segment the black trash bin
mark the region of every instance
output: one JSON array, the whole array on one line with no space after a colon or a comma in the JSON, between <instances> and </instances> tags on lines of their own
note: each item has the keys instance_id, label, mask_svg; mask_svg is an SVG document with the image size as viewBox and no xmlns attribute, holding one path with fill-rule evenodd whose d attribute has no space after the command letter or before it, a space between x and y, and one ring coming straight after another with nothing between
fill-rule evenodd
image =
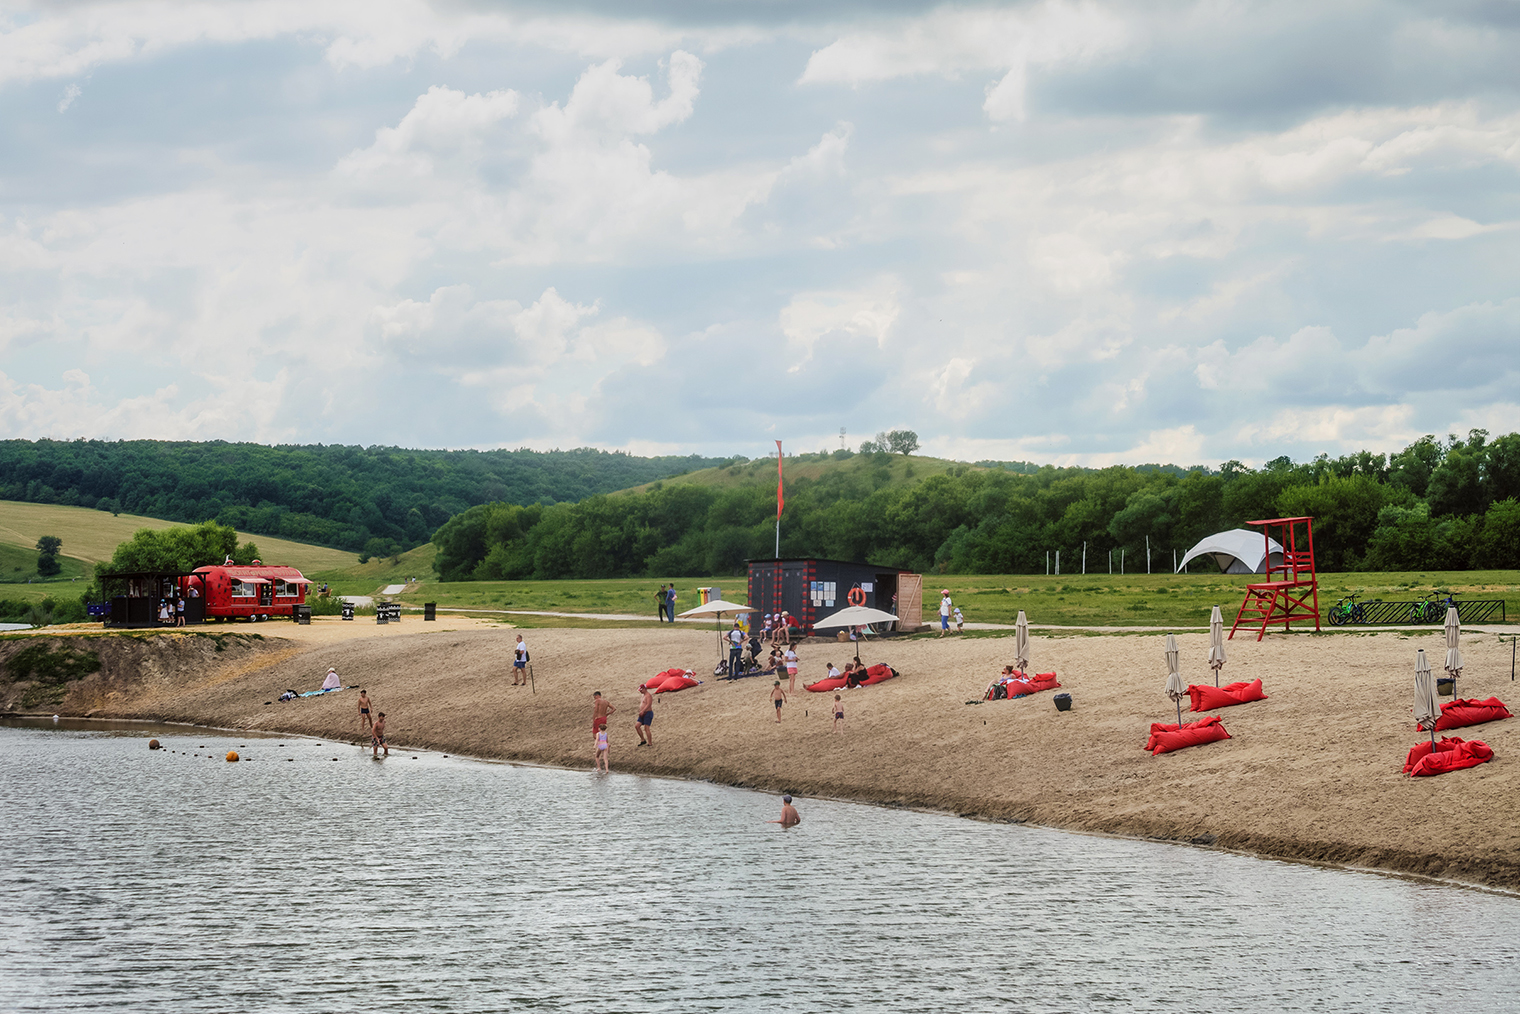
<instances>
[{"instance_id":1,"label":"black trash bin","mask_svg":"<svg viewBox=\"0 0 1520 1014\"><path fill-rule=\"evenodd\" d=\"M293 607L293 620L298 624L309 625L311 622L312 610L310 605L302 604L298 604Z\"/></svg>"},{"instance_id":2,"label":"black trash bin","mask_svg":"<svg viewBox=\"0 0 1520 1014\"><path fill-rule=\"evenodd\" d=\"M401 612L402 608L400 603L388 603L387 608L389 615L389 619L391 623L399 623L401 620Z\"/></svg>"},{"instance_id":3,"label":"black trash bin","mask_svg":"<svg viewBox=\"0 0 1520 1014\"><path fill-rule=\"evenodd\" d=\"M354 618L355 608L353 603L345 600L341 604L341 619L347 621L352 621Z\"/></svg>"},{"instance_id":4,"label":"black trash bin","mask_svg":"<svg viewBox=\"0 0 1520 1014\"><path fill-rule=\"evenodd\" d=\"M1054 695L1053 700L1058 711L1065 712L1071 710L1072 704L1072 699L1070 693L1062 693Z\"/></svg>"},{"instance_id":5,"label":"black trash bin","mask_svg":"<svg viewBox=\"0 0 1520 1014\"><path fill-rule=\"evenodd\" d=\"M389 623L390 613L389 604L385 603L380 603L376 605L376 620L377 624L385 624Z\"/></svg>"},{"instance_id":6,"label":"black trash bin","mask_svg":"<svg viewBox=\"0 0 1520 1014\"><path fill-rule=\"evenodd\" d=\"M436 603L429 602L424 604L424 621L436 621Z\"/></svg>"}]
</instances>

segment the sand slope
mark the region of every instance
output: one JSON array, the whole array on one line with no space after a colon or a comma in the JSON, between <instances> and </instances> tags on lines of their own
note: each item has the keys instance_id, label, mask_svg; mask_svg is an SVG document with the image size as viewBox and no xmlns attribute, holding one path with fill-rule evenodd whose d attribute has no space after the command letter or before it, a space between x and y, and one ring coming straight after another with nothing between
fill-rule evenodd
<instances>
[{"instance_id":1,"label":"sand slope","mask_svg":"<svg viewBox=\"0 0 1520 1014\"><path fill-rule=\"evenodd\" d=\"M329 664L370 691L377 708L389 712L393 743L483 756L590 768L590 692L603 689L617 707L611 730L613 770L696 777L744 786L944 809L981 817L1032 821L1053 826L1185 840L1285 857L1443 877L1520 890L1519 718L1454 732L1487 741L1498 754L1491 764L1437 778L1410 780L1399 773L1405 753L1420 738L1409 715L1414 651L1423 646L1437 668L1444 656L1442 635L1284 635L1230 643L1224 682L1261 678L1271 700L1218 711L1234 739L1154 758L1141 749L1151 721L1171 721L1161 635L1033 637L1033 670L1058 672L1076 707L1058 714L1048 693L1023 700L970 704L1011 654L1012 638L902 640L866 650L866 660L890 662L904 674L896 681L844 693L847 733L831 734L827 696L798 692L775 724L767 678L715 684L657 698L654 748L637 748L632 725L640 680L672 665L710 671L716 652L711 632L688 630L529 630L537 692L511 686L508 661L514 630L432 629L419 624L269 647L217 673L214 658L176 676L136 686L118 673L106 698L103 676L84 681L67 702L69 709L358 739L354 691L294 703L265 705L284 687L315 688ZM1465 637L1462 695L1520 701L1509 675L1510 648L1490 633ZM1207 634L1178 636L1188 682L1213 682L1206 667ZM829 642L800 648L807 681L820 677L824 663L849 658L846 647Z\"/></svg>"}]
</instances>

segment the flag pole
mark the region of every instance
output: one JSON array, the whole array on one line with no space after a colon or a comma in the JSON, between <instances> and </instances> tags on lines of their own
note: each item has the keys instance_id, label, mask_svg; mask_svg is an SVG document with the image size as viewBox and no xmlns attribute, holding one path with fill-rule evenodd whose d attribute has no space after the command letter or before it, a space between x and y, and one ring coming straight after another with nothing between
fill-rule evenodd
<instances>
[{"instance_id":1,"label":"flag pole","mask_svg":"<svg viewBox=\"0 0 1520 1014\"><path fill-rule=\"evenodd\" d=\"M775 552L775 558L779 560L779 547L780 525L784 500L783 457L781 440L776 440L778 455L778 477Z\"/></svg>"}]
</instances>

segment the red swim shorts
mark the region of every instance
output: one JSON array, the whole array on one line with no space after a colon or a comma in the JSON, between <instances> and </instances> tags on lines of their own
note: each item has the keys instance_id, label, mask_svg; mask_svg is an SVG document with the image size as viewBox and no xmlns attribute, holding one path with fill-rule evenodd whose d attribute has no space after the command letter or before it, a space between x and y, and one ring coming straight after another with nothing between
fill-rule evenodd
<instances>
[{"instance_id":1,"label":"red swim shorts","mask_svg":"<svg viewBox=\"0 0 1520 1014\"><path fill-rule=\"evenodd\" d=\"M604 716L593 719L593 733L600 731L607 727L607 718Z\"/></svg>"}]
</instances>

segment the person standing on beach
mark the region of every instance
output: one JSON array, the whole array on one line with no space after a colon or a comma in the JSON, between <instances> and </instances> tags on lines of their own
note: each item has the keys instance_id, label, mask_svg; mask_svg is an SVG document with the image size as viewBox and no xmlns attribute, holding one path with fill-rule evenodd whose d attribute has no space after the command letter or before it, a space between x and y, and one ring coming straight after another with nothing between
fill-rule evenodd
<instances>
[{"instance_id":1,"label":"person standing on beach","mask_svg":"<svg viewBox=\"0 0 1520 1014\"><path fill-rule=\"evenodd\" d=\"M943 637L949 630L950 617L953 606L949 590L944 588L942 595L939 611L941 626L941 630L938 636Z\"/></svg>"},{"instance_id":2,"label":"person standing on beach","mask_svg":"<svg viewBox=\"0 0 1520 1014\"><path fill-rule=\"evenodd\" d=\"M727 636L730 642L729 663L730 676L738 677L741 673L744 634L737 619Z\"/></svg>"},{"instance_id":3,"label":"person standing on beach","mask_svg":"<svg viewBox=\"0 0 1520 1014\"><path fill-rule=\"evenodd\" d=\"M514 677L513 686L526 685L529 683L526 672L526 667L528 660L528 652L522 635L518 633L514 650Z\"/></svg>"},{"instance_id":4,"label":"person standing on beach","mask_svg":"<svg viewBox=\"0 0 1520 1014\"><path fill-rule=\"evenodd\" d=\"M616 710L602 695L600 691L595 691L593 695L593 735L606 729L610 714Z\"/></svg>"},{"instance_id":5,"label":"person standing on beach","mask_svg":"<svg viewBox=\"0 0 1520 1014\"><path fill-rule=\"evenodd\" d=\"M670 619L670 622L674 623L676 618L676 609L677 593L673 583L669 587L668 591L667 606Z\"/></svg>"},{"instance_id":6,"label":"person standing on beach","mask_svg":"<svg viewBox=\"0 0 1520 1014\"><path fill-rule=\"evenodd\" d=\"M787 698L787 693L781 687L779 679L774 684L770 697L774 704L775 712L775 720L778 725L781 721L781 711L783 704Z\"/></svg>"},{"instance_id":7,"label":"person standing on beach","mask_svg":"<svg viewBox=\"0 0 1520 1014\"><path fill-rule=\"evenodd\" d=\"M652 745L653 696L646 684L641 684L638 688L640 695L639 712L635 723L637 732L640 738L639 746Z\"/></svg>"},{"instance_id":8,"label":"person standing on beach","mask_svg":"<svg viewBox=\"0 0 1520 1014\"><path fill-rule=\"evenodd\" d=\"M607 731L604 728L596 733L593 771L599 771L604 774L609 773L608 764L609 743Z\"/></svg>"},{"instance_id":9,"label":"person standing on beach","mask_svg":"<svg viewBox=\"0 0 1520 1014\"><path fill-rule=\"evenodd\" d=\"M795 692L795 681L797 677L799 664L799 659L797 654L792 646L788 644L784 657L786 668L789 679L788 692Z\"/></svg>"},{"instance_id":10,"label":"person standing on beach","mask_svg":"<svg viewBox=\"0 0 1520 1014\"><path fill-rule=\"evenodd\" d=\"M388 757L388 744L385 738L386 715L381 711L374 722L372 729L372 756L379 757L379 751L383 748L385 757Z\"/></svg>"},{"instance_id":11,"label":"person standing on beach","mask_svg":"<svg viewBox=\"0 0 1520 1014\"><path fill-rule=\"evenodd\" d=\"M661 584L659 591L656 593L658 622L665 622L669 603L667 588L666 584Z\"/></svg>"},{"instance_id":12,"label":"person standing on beach","mask_svg":"<svg viewBox=\"0 0 1520 1014\"><path fill-rule=\"evenodd\" d=\"M361 688L357 703L361 730L373 728L373 720L371 716L371 702L365 690Z\"/></svg>"},{"instance_id":13,"label":"person standing on beach","mask_svg":"<svg viewBox=\"0 0 1520 1014\"><path fill-rule=\"evenodd\" d=\"M843 734L843 728L844 714L841 695L836 693L834 700L833 731Z\"/></svg>"},{"instance_id":14,"label":"person standing on beach","mask_svg":"<svg viewBox=\"0 0 1520 1014\"><path fill-rule=\"evenodd\" d=\"M792 803L792 798L790 794L783 794L782 799L782 807L780 819L766 822L780 824L784 830L800 824L800 816Z\"/></svg>"}]
</instances>

